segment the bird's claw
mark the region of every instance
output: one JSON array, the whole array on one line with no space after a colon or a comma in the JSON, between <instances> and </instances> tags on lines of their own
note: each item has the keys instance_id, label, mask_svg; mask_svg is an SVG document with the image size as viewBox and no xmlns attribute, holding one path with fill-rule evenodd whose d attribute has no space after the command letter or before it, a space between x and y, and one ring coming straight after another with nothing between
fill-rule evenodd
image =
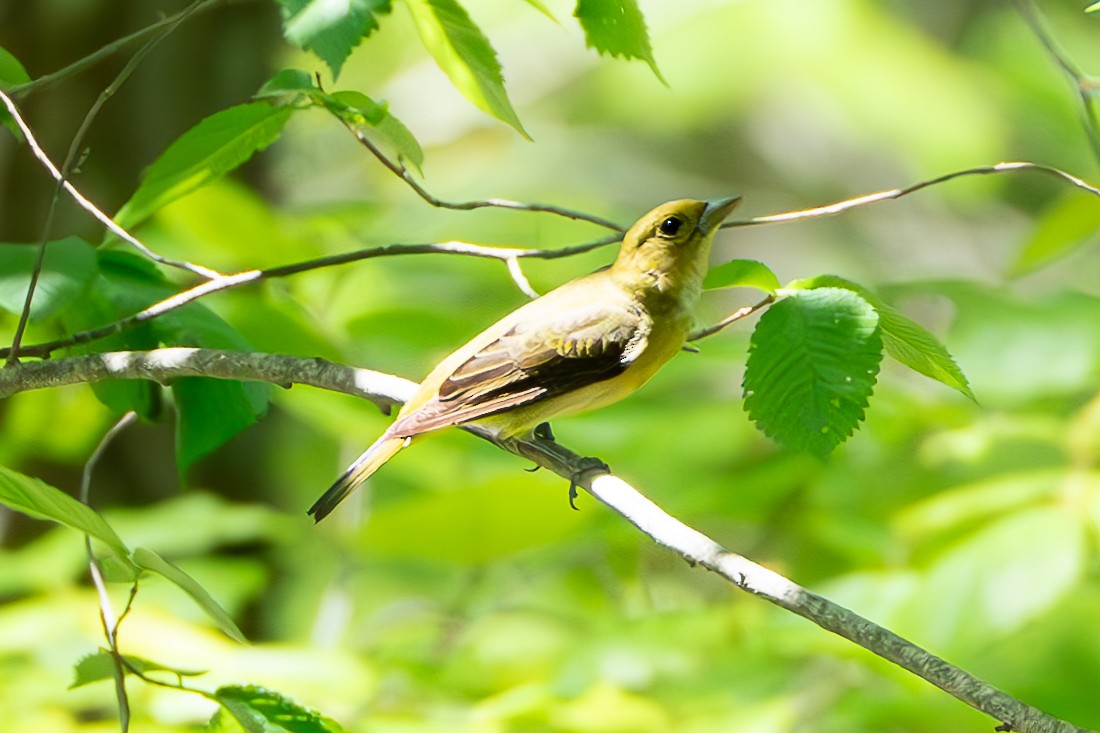
<instances>
[{"instance_id":1,"label":"bird's claw","mask_svg":"<svg viewBox=\"0 0 1100 733\"><path fill-rule=\"evenodd\" d=\"M571 476L568 497L569 504L572 509L579 511L578 507L574 504L579 494L577 490L580 486L580 480L584 474L594 471L598 471L602 473L609 473L610 469L609 465L598 458L592 457L582 457Z\"/></svg>"}]
</instances>

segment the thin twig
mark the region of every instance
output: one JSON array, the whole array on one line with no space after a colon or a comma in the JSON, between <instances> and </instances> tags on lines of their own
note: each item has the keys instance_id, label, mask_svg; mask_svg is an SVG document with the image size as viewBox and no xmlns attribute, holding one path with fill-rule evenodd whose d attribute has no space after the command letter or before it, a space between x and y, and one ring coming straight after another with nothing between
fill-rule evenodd
<instances>
[{"instance_id":1,"label":"thin twig","mask_svg":"<svg viewBox=\"0 0 1100 733\"><path fill-rule=\"evenodd\" d=\"M67 77L83 71L131 44L157 32L164 27L177 23L179 19L195 12L208 10L221 0L203 0L197 9L193 6L158 21L135 32L107 44L96 51L54 72L39 77L31 81L12 87L9 92L15 97L21 97L40 90Z\"/></svg>"},{"instance_id":2,"label":"thin twig","mask_svg":"<svg viewBox=\"0 0 1100 733\"><path fill-rule=\"evenodd\" d=\"M29 127L21 117L17 108L9 96L0 90L0 98L20 129L33 153L51 175L70 195L75 201L114 234L131 245L145 256L163 265L185 270L207 279L215 278L220 274L215 271L192 263L177 261L162 257L151 250L117 224L77 190L61 173L38 143Z\"/></svg>"},{"instance_id":3,"label":"thin twig","mask_svg":"<svg viewBox=\"0 0 1100 733\"><path fill-rule=\"evenodd\" d=\"M137 588L136 584L132 585L128 601L122 615L115 615L98 560L94 553L90 536L86 535L84 539L90 575L99 599L99 614L109 652L113 658L115 688L119 706L119 717L122 733L128 732L130 719L130 706L125 686L126 662L119 651L117 641L118 628L132 606ZM108 446L118 434L136 420L136 413L130 410L109 429L85 464L80 487L79 498L84 505L89 505L91 479L95 468Z\"/></svg>"},{"instance_id":4,"label":"thin twig","mask_svg":"<svg viewBox=\"0 0 1100 733\"><path fill-rule=\"evenodd\" d=\"M1083 729L1056 718L1018 700L884 628L723 547L706 536L676 520L622 480L604 471L584 472L584 460L556 442L534 439L496 439L474 424L463 428L539 465L585 489L661 545L718 574L733 585L804 618L909 671L1019 733L1084 733ZM52 361L26 363L0 372L0 398L15 391L110 379L150 379L161 382L198 374L217 378L262 381L284 386L296 383L358 395L387 407L404 401L417 391L416 383L390 375L342 366L321 360L265 354L174 348L147 352L125 352L81 356Z\"/></svg>"},{"instance_id":5,"label":"thin twig","mask_svg":"<svg viewBox=\"0 0 1100 733\"><path fill-rule=\"evenodd\" d=\"M526 211L549 213L577 221L585 221L609 229L622 235L624 228L610 220L583 212L556 206L536 203L525 203L499 198L453 202L437 198L415 180L404 165L390 159L361 131L352 124L345 122L345 126L352 132L363 146L390 171L400 178L421 198L434 207L456 210L470 210L489 207Z\"/></svg>"},{"instance_id":6,"label":"thin twig","mask_svg":"<svg viewBox=\"0 0 1100 733\"><path fill-rule=\"evenodd\" d=\"M505 260L509 274L519 289L525 294L534 299L539 297L539 293L534 290L526 276L523 272L518 257L513 257Z\"/></svg>"},{"instance_id":7,"label":"thin twig","mask_svg":"<svg viewBox=\"0 0 1100 733\"><path fill-rule=\"evenodd\" d=\"M1084 180L1055 167L1023 161L1010 161L988 166L981 166L953 172L919 182L903 188L897 188L864 195L818 207L779 214L756 217L746 220L735 220L724 223L721 228L733 228L802 220L838 214L853 208L883 201L897 199L928 187L966 176L995 174L1021 170L1033 170L1053 175L1081 189L1094 196L1100 197L1100 189Z\"/></svg>"},{"instance_id":8,"label":"thin twig","mask_svg":"<svg viewBox=\"0 0 1100 733\"><path fill-rule=\"evenodd\" d=\"M757 303L752 305L742 307L712 325L699 330L689 335L688 342L699 340L705 338L718 332L735 322L746 317L771 304L776 298L775 294L770 294Z\"/></svg>"},{"instance_id":9,"label":"thin twig","mask_svg":"<svg viewBox=\"0 0 1100 733\"><path fill-rule=\"evenodd\" d=\"M1082 126L1095 157L1100 161L1100 121L1090 98L1096 87L1096 80L1089 79L1083 71L1073 63L1046 28L1037 8L1031 0L1015 0L1018 11L1024 21L1043 47L1045 51L1071 82L1078 101Z\"/></svg>"}]
</instances>

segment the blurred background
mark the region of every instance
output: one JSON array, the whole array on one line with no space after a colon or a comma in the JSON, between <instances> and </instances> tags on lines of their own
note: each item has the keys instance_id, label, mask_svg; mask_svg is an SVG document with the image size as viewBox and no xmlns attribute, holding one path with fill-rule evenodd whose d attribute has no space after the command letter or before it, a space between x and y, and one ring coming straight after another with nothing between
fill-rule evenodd
<instances>
[{"instance_id":1,"label":"blurred background","mask_svg":"<svg viewBox=\"0 0 1100 733\"><path fill-rule=\"evenodd\" d=\"M278 690L358 732L915 731L986 729L994 722L910 675L679 560L586 496L570 511L564 482L457 431L432 437L393 461L328 521L314 528L304 509L389 422L372 405L299 386L275 394L267 417L180 476L174 461L172 409L121 434L97 468L91 499L129 544L152 547L194 575L230 610L253 643L242 647L216 633L191 601L167 583L144 582L119 638L123 651L186 669L209 670L194 686L255 682ZM602 458L666 510L727 546L868 617L1029 703L1084 727L1100 727L1093 694L1100 682L1100 595L1095 534L1100 514L1100 258L1095 241L1100 202L1050 176L1024 172L966 178L827 219L723 231L713 262L739 257L763 260L784 280L831 273L868 285L940 336L968 376L979 404L895 365L885 364L864 427L827 462L784 451L757 432L741 410L740 385L751 321L730 328L680 357L629 401L554 424L564 445ZM327 90L354 89L386 101L425 146L424 186L444 200L496 197L569 206L625 224L667 198L743 195L742 218L814 206L1005 159L1051 164L1094 182L1100 178L1075 91L1013 2L641 0L664 85L644 63L597 57L586 45L569 3L546 0L556 24L526 3L486 0L466 5L495 47L528 141L463 100L425 52L400 3L333 79L321 62L283 42L276 3L254 0L219 4L171 33L106 105L88 135L76 185L108 213L129 199L144 169L176 138L211 113L246 101L281 67L319 72ZM460 241L554 248L602 237L598 228L535 212L435 210L376 162L336 120L320 111L295 115L280 140L237 172L170 205L136 232L156 251L230 273L392 242ZM304 274L205 300L257 350L321 357L419 379L448 351L525 300L499 262L443 256L377 259ZM104 644L79 536L0 509L0 706L15 729L48 731L117 731L115 697L106 682L68 691L74 662ZM38 78L185 7L166 0L0 0L0 43ZM116 416L83 386L21 394L0 403L0 463L74 493L85 461ZM55 160L61 160L86 110L129 58L122 52L20 99L23 115ZM0 134L0 243L40 239L53 184L24 146ZM1100 70L1100 14L1084 14L1085 2L1037 2L1044 27L1080 68ZM136 730L199 730L214 706L202 698L131 682ZM608 247L582 256L523 265L539 292L610 261ZM96 223L63 198L52 234L102 238ZM708 324L760 294L736 290L706 294L698 318ZM10 342L16 318L2 314L0 336Z\"/></svg>"}]
</instances>

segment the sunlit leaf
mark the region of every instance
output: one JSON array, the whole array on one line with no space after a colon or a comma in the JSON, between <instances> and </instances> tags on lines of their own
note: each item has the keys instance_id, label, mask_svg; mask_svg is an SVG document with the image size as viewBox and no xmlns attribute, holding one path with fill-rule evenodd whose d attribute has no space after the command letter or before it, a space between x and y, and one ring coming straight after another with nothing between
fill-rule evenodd
<instances>
[{"instance_id":1,"label":"sunlit leaf","mask_svg":"<svg viewBox=\"0 0 1100 733\"><path fill-rule=\"evenodd\" d=\"M30 81L30 77L22 64L17 58L4 48L0 46L0 89L9 89L14 86L26 83ZM0 108L4 114L8 114L6 109Z\"/></svg>"},{"instance_id":2,"label":"sunlit leaf","mask_svg":"<svg viewBox=\"0 0 1100 733\"><path fill-rule=\"evenodd\" d=\"M37 282L30 313L32 319L46 318L61 308L81 299L87 291L96 273L96 260L94 248L76 236L47 243L45 257ZM0 244L0 308L14 314L18 314L22 311L38 253L38 245Z\"/></svg>"},{"instance_id":3,"label":"sunlit leaf","mask_svg":"<svg viewBox=\"0 0 1100 733\"><path fill-rule=\"evenodd\" d=\"M457 89L480 109L510 125L525 137L529 137L519 121L505 90L501 68L493 48L478 26L474 24L463 7L453 0L406 0L407 4L424 45Z\"/></svg>"},{"instance_id":4,"label":"sunlit leaf","mask_svg":"<svg viewBox=\"0 0 1100 733\"><path fill-rule=\"evenodd\" d=\"M1030 236L1018 253L1010 268L1010 275L1021 275L1049 264L1069 254L1090 241L1100 229L1100 201L1091 196L1084 196L1075 191L1062 197L1042 215Z\"/></svg>"},{"instance_id":5,"label":"sunlit leaf","mask_svg":"<svg viewBox=\"0 0 1100 733\"><path fill-rule=\"evenodd\" d=\"M83 657L74 666L74 680L68 689L72 689L96 682L115 678L116 662L115 658L106 649L101 649L97 652ZM142 658L128 655L122 655L130 669L123 667L127 674L132 673L131 669L143 674L154 672L166 672L177 677L191 677L204 675L204 671L183 670L149 661Z\"/></svg>"},{"instance_id":6,"label":"sunlit leaf","mask_svg":"<svg viewBox=\"0 0 1100 733\"><path fill-rule=\"evenodd\" d=\"M883 348L875 309L855 292L838 288L825 288L794 292L774 303L759 321L753 334L743 384L746 408L750 416L766 434L789 446L824 456L849 437L861 421L876 380Z\"/></svg>"},{"instance_id":7,"label":"sunlit leaf","mask_svg":"<svg viewBox=\"0 0 1100 733\"><path fill-rule=\"evenodd\" d=\"M574 14L584 29L588 46L596 49L600 53L622 58L643 60L649 65L655 75L663 82L653 54L644 18L635 0L578 0Z\"/></svg>"},{"instance_id":8,"label":"sunlit leaf","mask_svg":"<svg viewBox=\"0 0 1100 733\"><path fill-rule=\"evenodd\" d=\"M313 52L328 65L334 78L338 77L343 64L356 46L379 28L379 16L391 12L391 0L278 0L282 8L285 38L299 47Z\"/></svg>"},{"instance_id":9,"label":"sunlit leaf","mask_svg":"<svg viewBox=\"0 0 1100 733\"><path fill-rule=\"evenodd\" d=\"M106 521L94 510L58 489L36 478L30 477L0 466L0 501L10 508L39 519L48 519L87 535L103 543L121 561L128 563L129 549Z\"/></svg>"},{"instance_id":10,"label":"sunlit leaf","mask_svg":"<svg viewBox=\"0 0 1100 733\"><path fill-rule=\"evenodd\" d=\"M768 293L773 293L781 287L776 275L764 264L756 260L736 259L711 268L707 273L704 282L704 288L709 289L736 287L752 287Z\"/></svg>"},{"instance_id":11,"label":"sunlit leaf","mask_svg":"<svg viewBox=\"0 0 1100 733\"><path fill-rule=\"evenodd\" d=\"M260 89L253 97L257 99L280 98L304 93L311 94L320 91L316 85L314 77L306 71L295 69L283 69L278 72L270 79L262 85Z\"/></svg>"},{"instance_id":12,"label":"sunlit leaf","mask_svg":"<svg viewBox=\"0 0 1100 733\"><path fill-rule=\"evenodd\" d=\"M367 135L373 133L382 138L401 160L409 162L419 170L424 158L423 152L417 140L404 124L391 114L386 104L377 102L366 95L355 91L343 91L320 96L325 107L354 129L358 134Z\"/></svg>"},{"instance_id":13,"label":"sunlit leaf","mask_svg":"<svg viewBox=\"0 0 1100 733\"><path fill-rule=\"evenodd\" d=\"M238 720L246 731L261 733L269 730L267 723L277 730L284 730L290 733L343 733L344 729L336 721L323 717L316 712L304 707L275 691L254 685L241 686L233 685L219 688L214 695L218 702Z\"/></svg>"},{"instance_id":14,"label":"sunlit leaf","mask_svg":"<svg viewBox=\"0 0 1100 733\"><path fill-rule=\"evenodd\" d=\"M148 169L137 190L115 217L118 225L132 229L168 203L233 170L278 139L293 109L260 102L227 108L207 117L174 141Z\"/></svg>"},{"instance_id":15,"label":"sunlit leaf","mask_svg":"<svg viewBox=\"0 0 1100 733\"><path fill-rule=\"evenodd\" d=\"M136 548L132 554L133 561L139 567L162 576L187 593L227 636L241 643L247 643L247 639L230 616L197 581L181 569L151 550L144 548Z\"/></svg>"}]
</instances>

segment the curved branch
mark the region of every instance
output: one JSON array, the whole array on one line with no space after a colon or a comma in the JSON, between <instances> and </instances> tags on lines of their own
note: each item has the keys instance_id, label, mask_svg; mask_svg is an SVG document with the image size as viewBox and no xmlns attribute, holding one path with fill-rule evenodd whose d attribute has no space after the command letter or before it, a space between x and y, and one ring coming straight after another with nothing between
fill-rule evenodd
<instances>
[{"instance_id":1,"label":"curved branch","mask_svg":"<svg viewBox=\"0 0 1100 733\"><path fill-rule=\"evenodd\" d=\"M674 518L622 480L602 470L584 472L583 459L557 443L522 439L498 440L471 424L464 428L579 485L658 543L723 577L737 587L807 619L922 678L961 701L997 719L1003 729L1031 733L1089 733L1083 729L1049 715L1018 700L888 630L754 562L729 550ZM108 379L148 379L163 383L186 375L271 382L278 385L304 384L360 396L387 409L414 394L416 383L395 376L336 364L324 360L275 355L186 348L169 348L146 352L115 352L24 364L0 371L0 398L27 390Z\"/></svg>"}]
</instances>

